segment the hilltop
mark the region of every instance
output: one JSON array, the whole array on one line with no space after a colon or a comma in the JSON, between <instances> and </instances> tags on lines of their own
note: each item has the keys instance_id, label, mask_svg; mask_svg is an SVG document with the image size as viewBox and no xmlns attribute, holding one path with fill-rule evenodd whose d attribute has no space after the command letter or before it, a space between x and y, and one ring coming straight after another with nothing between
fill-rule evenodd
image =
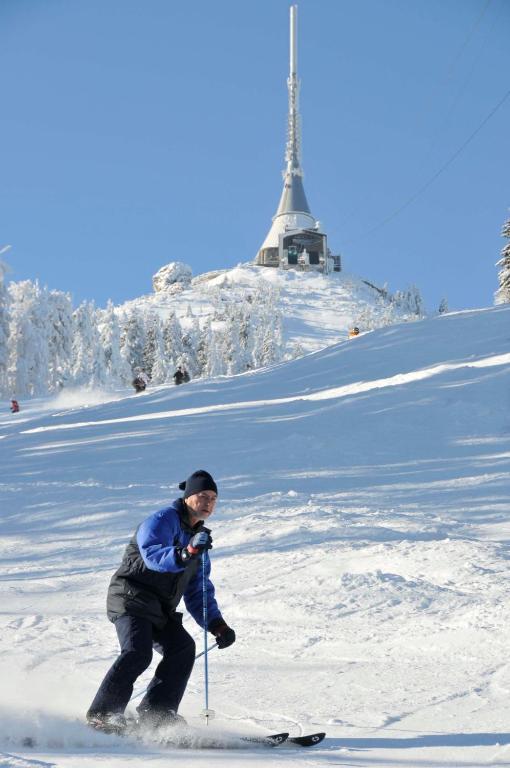
<instances>
[{"instance_id":1,"label":"hilltop","mask_svg":"<svg viewBox=\"0 0 510 768\"><path fill-rule=\"evenodd\" d=\"M192 277L191 268L179 262L172 262L161 269L153 278L155 292L115 307L110 301L105 309L98 309L93 302L84 302L74 309L69 294L48 289L30 281L12 282L5 291L0 270L0 293L3 297L0 315L0 393L5 397L26 398L81 387L110 390L131 386L134 377L142 373L154 385L172 383L177 366L184 366L193 379L235 374L293 358L345 338L350 327L355 324L363 331L405 320L416 320L424 315L417 289L392 294L346 273L328 275L271 269L245 265Z\"/></svg>"},{"instance_id":2,"label":"hilltop","mask_svg":"<svg viewBox=\"0 0 510 768\"><path fill-rule=\"evenodd\" d=\"M424 314L416 288L404 292L398 291L393 295L384 287L377 287L361 277L345 272L326 274L318 272L305 272L258 267L246 262L231 269L217 270L192 277L190 268L185 277L163 287L153 293L125 303L116 309L121 313L136 310L144 312L156 311L163 320L171 312L175 312L180 321L189 326L191 317L198 318L202 324L213 315L219 302L239 302L251 296L260 301L270 292L274 295L274 310L282 315L283 353L288 359L298 353L314 351L346 338L350 328L356 325L365 331L393 323L417 319Z\"/></svg>"}]
</instances>

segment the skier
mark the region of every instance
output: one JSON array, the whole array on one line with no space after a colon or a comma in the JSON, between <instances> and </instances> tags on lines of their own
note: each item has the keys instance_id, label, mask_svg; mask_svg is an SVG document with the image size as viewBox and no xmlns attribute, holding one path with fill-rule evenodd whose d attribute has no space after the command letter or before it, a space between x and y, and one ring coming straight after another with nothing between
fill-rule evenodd
<instances>
[{"instance_id":1,"label":"skier","mask_svg":"<svg viewBox=\"0 0 510 768\"><path fill-rule=\"evenodd\" d=\"M143 372L139 372L135 377L132 382L133 387L134 387L136 392L139 393L145 391L147 384L147 380Z\"/></svg>"},{"instance_id":2,"label":"skier","mask_svg":"<svg viewBox=\"0 0 510 768\"><path fill-rule=\"evenodd\" d=\"M153 514L142 522L127 546L121 565L111 579L107 600L107 616L115 625L122 652L106 675L86 715L89 725L106 732L121 733L127 726L124 712L132 694L134 682L151 663L153 647L162 656L144 696L137 708L140 726L156 727L186 722L177 712L194 664L196 644L182 625L182 614L175 611L182 596L186 607L198 624L203 627L203 568L205 568L208 630L216 637L218 648L226 648L235 642L235 632L224 620L216 602L214 586L210 580L210 563L206 553L212 546L212 538L204 523L213 513L217 497L217 486L211 475L202 469L192 473L179 487L185 493L168 507Z\"/></svg>"},{"instance_id":3,"label":"skier","mask_svg":"<svg viewBox=\"0 0 510 768\"><path fill-rule=\"evenodd\" d=\"M189 382L190 378L188 372L183 366L179 366L175 372L173 376L174 381L176 385L180 385L180 384Z\"/></svg>"},{"instance_id":4,"label":"skier","mask_svg":"<svg viewBox=\"0 0 510 768\"><path fill-rule=\"evenodd\" d=\"M20 411L20 407L18 401L15 399L11 399L10 404L11 402L10 409L13 414L18 412Z\"/></svg>"},{"instance_id":5,"label":"skier","mask_svg":"<svg viewBox=\"0 0 510 768\"><path fill-rule=\"evenodd\" d=\"M356 337L360 333L360 329L356 326L351 329L350 330L348 336L349 339Z\"/></svg>"}]
</instances>

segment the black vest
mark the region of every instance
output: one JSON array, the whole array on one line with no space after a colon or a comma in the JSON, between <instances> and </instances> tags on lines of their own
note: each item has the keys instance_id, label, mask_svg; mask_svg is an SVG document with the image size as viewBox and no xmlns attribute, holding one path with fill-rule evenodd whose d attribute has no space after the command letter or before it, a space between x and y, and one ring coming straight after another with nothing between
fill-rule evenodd
<instances>
[{"instance_id":1,"label":"black vest","mask_svg":"<svg viewBox=\"0 0 510 768\"><path fill-rule=\"evenodd\" d=\"M200 558L190 560L182 572L174 573L162 573L147 568L140 553L135 533L127 546L120 566L111 579L107 597L107 616L113 622L121 615L132 615L148 618L157 628L162 628L176 609L191 580L196 574L200 565ZM184 519L184 508L178 510L182 530L188 533L195 533L203 528L202 522L193 528ZM178 538L173 544L179 546Z\"/></svg>"}]
</instances>

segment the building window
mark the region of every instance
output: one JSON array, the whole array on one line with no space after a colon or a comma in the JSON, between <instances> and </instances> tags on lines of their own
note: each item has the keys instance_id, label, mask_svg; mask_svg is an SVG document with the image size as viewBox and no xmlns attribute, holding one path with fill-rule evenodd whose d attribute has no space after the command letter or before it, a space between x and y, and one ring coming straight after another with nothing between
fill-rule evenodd
<instances>
[{"instance_id":1,"label":"building window","mask_svg":"<svg viewBox=\"0 0 510 768\"><path fill-rule=\"evenodd\" d=\"M290 247L288 250L288 254L287 258L289 266L290 265L297 265L298 263L298 252L296 248Z\"/></svg>"}]
</instances>

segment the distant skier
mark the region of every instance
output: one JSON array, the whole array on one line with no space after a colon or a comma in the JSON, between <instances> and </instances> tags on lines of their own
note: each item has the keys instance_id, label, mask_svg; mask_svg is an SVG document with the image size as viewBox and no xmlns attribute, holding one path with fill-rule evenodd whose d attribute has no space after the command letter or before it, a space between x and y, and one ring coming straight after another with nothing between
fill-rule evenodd
<instances>
[{"instance_id":1,"label":"distant skier","mask_svg":"<svg viewBox=\"0 0 510 768\"><path fill-rule=\"evenodd\" d=\"M13 414L18 412L20 411L20 407L18 401L15 399L11 399L10 404L10 409Z\"/></svg>"},{"instance_id":2,"label":"distant skier","mask_svg":"<svg viewBox=\"0 0 510 768\"><path fill-rule=\"evenodd\" d=\"M136 392L139 393L145 391L147 384L147 379L143 372L139 372L135 377L132 382L133 387L134 387Z\"/></svg>"},{"instance_id":3,"label":"distant skier","mask_svg":"<svg viewBox=\"0 0 510 768\"><path fill-rule=\"evenodd\" d=\"M358 327L354 326L353 328L349 330L348 338L350 339L355 337L359 335L360 331L360 330Z\"/></svg>"},{"instance_id":4,"label":"distant skier","mask_svg":"<svg viewBox=\"0 0 510 768\"><path fill-rule=\"evenodd\" d=\"M210 562L206 552L212 547L212 538L204 523L213 513L217 497L217 486L211 474L199 469L178 486L185 493L168 507L153 514L141 523L127 547L121 565L111 579L107 600L107 616L115 625L122 652L105 677L87 713L87 721L96 729L111 733L121 733L126 727L124 712L132 694L134 682L151 663L153 647L162 656L144 696L137 708L140 724L154 727L185 722L177 712L194 664L196 644L182 625L182 615L176 609L182 597L188 611L199 625L203 626L203 569L205 565L208 630L216 637L218 648L226 648L235 641L235 632L224 621L214 596L214 588L210 578Z\"/></svg>"},{"instance_id":5,"label":"distant skier","mask_svg":"<svg viewBox=\"0 0 510 768\"><path fill-rule=\"evenodd\" d=\"M190 382L190 377L187 371L183 366L179 366L175 372L173 376L174 382L177 385L184 383Z\"/></svg>"}]
</instances>

